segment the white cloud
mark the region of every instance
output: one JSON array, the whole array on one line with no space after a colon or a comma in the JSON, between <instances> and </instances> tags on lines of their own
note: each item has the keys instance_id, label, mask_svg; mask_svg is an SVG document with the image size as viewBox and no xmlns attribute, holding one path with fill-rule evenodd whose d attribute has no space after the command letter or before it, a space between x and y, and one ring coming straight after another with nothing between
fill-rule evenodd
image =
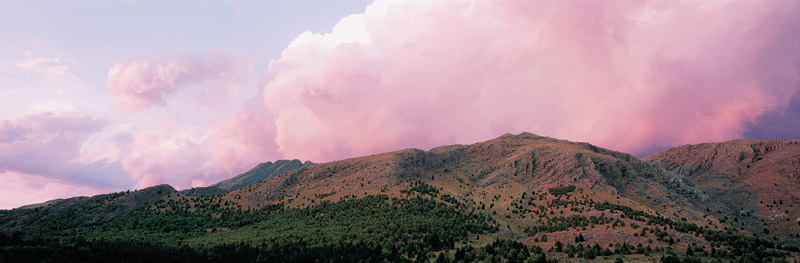
<instances>
[{"instance_id":1,"label":"white cloud","mask_svg":"<svg viewBox=\"0 0 800 263\"><path fill-rule=\"evenodd\" d=\"M17 67L27 72L42 74L48 77L56 78L61 77L74 78L78 78L72 74L67 66L58 58L50 58L38 57L31 59L27 60L18 64L17 63Z\"/></svg>"}]
</instances>

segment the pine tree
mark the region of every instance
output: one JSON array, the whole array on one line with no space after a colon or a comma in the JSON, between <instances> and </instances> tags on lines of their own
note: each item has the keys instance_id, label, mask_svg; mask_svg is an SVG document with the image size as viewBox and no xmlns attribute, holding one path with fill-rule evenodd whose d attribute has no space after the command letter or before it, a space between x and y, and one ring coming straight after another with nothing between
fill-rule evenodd
<instances>
[{"instance_id":1,"label":"pine tree","mask_svg":"<svg viewBox=\"0 0 800 263\"><path fill-rule=\"evenodd\" d=\"M563 243L559 242L561 241L556 241L555 244L555 252L562 252L563 250Z\"/></svg>"},{"instance_id":2,"label":"pine tree","mask_svg":"<svg viewBox=\"0 0 800 263\"><path fill-rule=\"evenodd\" d=\"M581 232L580 234L579 232L579 235L575 237L575 242L577 243L585 241L584 237Z\"/></svg>"}]
</instances>

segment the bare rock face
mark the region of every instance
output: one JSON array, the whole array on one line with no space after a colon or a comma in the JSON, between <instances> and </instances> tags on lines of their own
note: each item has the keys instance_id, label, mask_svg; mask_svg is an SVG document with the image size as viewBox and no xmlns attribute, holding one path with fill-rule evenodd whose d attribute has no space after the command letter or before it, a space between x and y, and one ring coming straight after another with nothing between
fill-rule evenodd
<instances>
[{"instance_id":1,"label":"bare rock face","mask_svg":"<svg viewBox=\"0 0 800 263\"><path fill-rule=\"evenodd\" d=\"M800 178L800 161L798 157L800 153L800 141L791 141L770 139L768 140L738 140L720 143L708 143L696 145L687 145L675 148L646 157L645 161L661 161L663 165L669 169L678 171L682 174L690 175L694 174L705 173L711 170L725 174L730 177L748 177L778 167L786 176Z\"/></svg>"},{"instance_id":2,"label":"bare rock face","mask_svg":"<svg viewBox=\"0 0 800 263\"><path fill-rule=\"evenodd\" d=\"M800 226L788 219L800 216L798 205L800 198L800 141L793 141L769 139L767 140L738 140L720 143L711 143L681 146L648 156L644 160L654 165L659 165L670 171L683 176L713 199L718 200L733 208L743 212L737 214L737 221L741 220L752 225L759 224L755 219L754 214L760 219L766 219L767 227L778 233L795 233L800 230Z\"/></svg>"}]
</instances>

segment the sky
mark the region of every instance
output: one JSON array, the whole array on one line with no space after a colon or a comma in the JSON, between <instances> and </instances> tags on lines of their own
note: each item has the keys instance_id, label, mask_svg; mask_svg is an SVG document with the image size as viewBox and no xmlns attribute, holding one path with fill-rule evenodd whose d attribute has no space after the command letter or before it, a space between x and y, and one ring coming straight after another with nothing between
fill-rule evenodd
<instances>
[{"instance_id":1,"label":"sky","mask_svg":"<svg viewBox=\"0 0 800 263\"><path fill-rule=\"evenodd\" d=\"M53 199L136 189L167 183L178 189L210 185L243 172L262 162L289 158L325 162L407 148L428 149L445 144L467 144L523 132L589 143L641 157L673 146L747 138L800 139L800 1L580 1L496 0L254 1L9 1L0 10L0 157L0 210Z\"/></svg>"}]
</instances>

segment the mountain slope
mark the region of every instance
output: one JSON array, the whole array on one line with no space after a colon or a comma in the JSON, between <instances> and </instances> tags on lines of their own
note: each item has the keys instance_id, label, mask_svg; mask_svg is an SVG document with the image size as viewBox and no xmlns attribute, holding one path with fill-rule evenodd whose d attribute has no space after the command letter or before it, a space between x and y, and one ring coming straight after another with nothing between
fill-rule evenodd
<instances>
[{"instance_id":1,"label":"mountain slope","mask_svg":"<svg viewBox=\"0 0 800 263\"><path fill-rule=\"evenodd\" d=\"M159 185L135 191L130 191L86 197L74 197L31 209L19 209L23 210L29 210L30 212L13 220L0 219L0 230L13 231L33 227L40 228L71 229L75 230L90 227L95 224L100 224L128 214L138 209L145 207L176 193L175 189L168 185Z\"/></svg>"},{"instance_id":2,"label":"mountain slope","mask_svg":"<svg viewBox=\"0 0 800 263\"><path fill-rule=\"evenodd\" d=\"M302 168L266 180L258 184L229 193L225 196L238 196L242 200L265 203L275 203L289 196L310 195L326 195L325 199L334 200L343 196L382 192L391 194L390 188L401 189L410 182L426 182L446 189L456 196L470 196L475 191L521 191L525 188L541 189L562 184L579 184L613 195L621 194L633 198L649 194L654 200L638 200L664 206L672 206L679 202L715 203L694 187L680 175L646 163L628 154L608 150L584 143L577 143L524 133L519 135L508 134L496 139L470 145L457 145L440 147L427 151L412 149L344 160Z\"/></svg>"},{"instance_id":3,"label":"mountain slope","mask_svg":"<svg viewBox=\"0 0 800 263\"><path fill-rule=\"evenodd\" d=\"M494 214L501 225L509 226L504 236L525 240L531 245L538 236L526 237L525 228L542 223L548 217L532 212L543 207L555 207L550 200L525 200L531 196L546 193L548 189L569 185L581 190L581 196L571 196L575 202L612 202L651 214L657 214L720 230L733 227L720 222L726 216L732 216L739 211L711 198L682 175L639 160L628 154L608 150L584 143L577 143L524 133L519 135L508 134L496 139L470 145L457 145L440 147L427 151L411 149L344 160L301 168L223 195L223 199L243 207L257 208L270 204L282 203L292 207L303 207L325 201L332 201L378 194L400 197L407 191L421 184L428 185L483 212ZM637 237L635 231L611 231L597 229L591 231L592 241L607 245L614 242L645 243L647 239ZM563 216L599 216L598 212L572 211L567 205L556 211ZM570 231L551 234L562 240L573 238L579 232ZM715 207L720 213L708 216L707 207ZM553 246L555 241L541 244L544 248ZM686 236L687 240L702 241L696 238ZM580 209L592 209L584 205Z\"/></svg>"},{"instance_id":4,"label":"mountain slope","mask_svg":"<svg viewBox=\"0 0 800 263\"><path fill-rule=\"evenodd\" d=\"M770 140L738 140L720 143L711 143L681 146L648 156L644 160L685 176L712 198L719 200L740 211L732 217L741 224L759 225L763 224L774 233L783 238L800 233L800 207L798 203L800 199L800 141Z\"/></svg>"}]
</instances>

